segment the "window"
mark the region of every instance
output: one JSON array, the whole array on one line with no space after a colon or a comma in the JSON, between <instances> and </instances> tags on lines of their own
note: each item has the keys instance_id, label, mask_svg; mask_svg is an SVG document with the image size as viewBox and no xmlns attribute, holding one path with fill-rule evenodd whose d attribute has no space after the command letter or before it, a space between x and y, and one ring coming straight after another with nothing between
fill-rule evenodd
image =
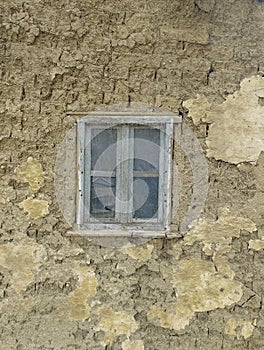
<instances>
[{"instance_id":1,"label":"window","mask_svg":"<svg viewBox=\"0 0 264 350\"><path fill-rule=\"evenodd\" d=\"M171 169L173 125L181 120L180 117L175 117L163 115L148 115L140 116L111 114L95 114L79 118L77 132L78 174L77 207L76 219L79 230L83 230L89 234L93 231L108 230L119 232L123 235L142 232L146 235L152 235L154 231L166 232L169 228L170 222L171 200Z\"/></svg>"}]
</instances>

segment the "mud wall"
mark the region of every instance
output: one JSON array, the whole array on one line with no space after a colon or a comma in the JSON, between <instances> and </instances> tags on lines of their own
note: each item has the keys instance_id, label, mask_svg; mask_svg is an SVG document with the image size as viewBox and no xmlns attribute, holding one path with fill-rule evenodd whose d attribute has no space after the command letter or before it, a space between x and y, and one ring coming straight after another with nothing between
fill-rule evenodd
<instances>
[{"instance_id":1,"label":"mud wall","mask_svg":"<svg viewBox=\"0 0 264 350\"><path fill-rule=\"evenodd\" d=\"M110 349L114 350L203 349L264 349L263 270L264 252L264 84L264 4L254 0L140 1L32 1L4 1L0 5L1 26L0 159L1 186L0 191L0 269L1 301L0 348L7 350L40 350ZM66 234L71 229L62 214L55 196L54 169L58 147L80 114L113 104L134 102L145 103L180 113L199 141L207 158L209 173L209 190L202 218L181 238L152 240L143 245L121 249L103 247L82 237L71 237ZM184 172L183 199L190 193L191 174L179 155L178 166Z\"/></svg>"}]
</instances>

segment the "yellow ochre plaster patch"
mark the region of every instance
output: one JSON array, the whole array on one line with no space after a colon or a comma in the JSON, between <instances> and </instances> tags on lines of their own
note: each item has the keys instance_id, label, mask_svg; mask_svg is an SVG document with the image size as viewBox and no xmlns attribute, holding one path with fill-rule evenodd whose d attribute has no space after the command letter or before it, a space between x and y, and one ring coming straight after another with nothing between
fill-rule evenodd
<instances>
[{"instance_id":1,"label":"yellow ochre plaster patch","mask_svg":"<svg viewBox=\"0 0 264 350\"><path fill-rule=\"evenodd\" d=\"M250 240L249 243L249 249L257 251L263 250L264 248L264 240Z\"/></svg>"},{"instance_id":2,"label":"yellow ochre plaster patch","mask_svg":"<svg viewBox=\"0 0 264 350\"><path fill-rule=\"evenodd\" d=\"M137 340L133 341L127 340L122 343L122 350L144 350L144 344L142 340Z\"/></svg>"},{"instance_id":3,"label":"yellow ochre plaster patch","mask_svg":"<svg viewBox=\"0 0 264 350\"><path fill-rule=\"evenodd\" d=\"M82 266L77 264L74 267L74 271L78 274L79 280L79 285L74 291L69 294L67 307L69 311L69 315L71 319L78 320L83 320L90 316L90 307L87 302L87 297L93 297L96 295L97 283L97 279L94 272L86 266Z\"/></svg>"},{"instance_id":4,"label":"yellow ochre plaster patch","mask_svg":"<svg viewBox=\"0 0 264 350\"><path fill-rule=\"evenodd\" d=\"M222 104L211 106L206 97L198 95L196 99L187 100L183 104L189 111L195 125L199 124L202 120L210 125L206 142L208 148L207 155L216 159L225 161L230 163L237 164L244 162L256 162L259 156L260 152L264 150L264 106L263 102L264 96L264 78L260 76L252 76L241 81L240 90L228 96Z\"/></svg>"},{"instance_id":5,"label":"yellow ochre plaster patch","mask_svg":"<svg viewBox=\"0 0 264 350\"><path fill-rule=\"evenodd\" d=\"M242 287L241 283L225 277L215 269L214 263L197 259L182 261L177 265L162 271L164 278L168 278L176 290L177 295L177 299L175 303L163 305L156 305L152 307L148 315L149 320L158 318L161 326L172 329L179 330L185 328L189 323L190 319L194 316L195 312L203 312L225 307L239 301L242 296Z\"/></svg>"},{"instance_id":6,"label":"yellow ochre plaster patch","mask_svg":"<svg viewBox=\"0 0 264 350\"><path fill-rule=\"evenodd\" d=\"M127 254L131 257L136 260L146 261L150 259L154 247L153 246L153 245L148 244L145 246L138 246L125 248L124 247L123 252Z\"/></svg>"},{"instance_id":7,"label":"yellow ochre plaster patch","mask_svg":"<svg viewBox=\"0 0 264 350\"><path fill-rule=\"evenodd\" d=\"M224 334L231 335L237 337L238 340L242 337L247 340L253 333L254 329L256 325L256 321L251 322L249 321L236 318L230 318L226 323L224 332L226 333Z\"/></svg>"},{"instance_id":8,"label":"yellow ochre plaster patch","mask_svg":"<svg viewBox=\"0 0 264 350\"><path fill-rule=\"evenodd\" d=\"M219 213L219 217L217 221L200 220L194 227L192 227L185 237L183 242L187 245L192 245L196 242L202 242L204 247L203 248L204 252L208 255L213 255L214 252L220 252L225 253L229 251L230 246L233 237L240 237L240 230L246 230L252 232L256 230L256 226L253 221L247 218L242 217L227 208L223 208Z\"/></svg>"},{"instance_id":9,"label":"yellow ochre plaster patch","mask_svg":"<svg viewBox=\"0 0 264 350\"><path fill-rule=\"evenodd\" d=\"M29 189L31 193L35 193L39 191L39 190L44 184L44 174L41 163L37 160L36 160L31 157L29 157L26 164L21 166L16 169L16 173L18 177L18 179L22 182L28 182L29 184Z\"/></svg>"},{"instance_id":10,"label":"yellow ochre plaster patch","mask_svg":"<svg viewBox=\"0 0 264 350\"><path fill-rule=\"evenodd\" d=\"M30 217L34 219L38 219L45 216L49 214L49 205L47 201L46 200L32 199L27 199L25 200L19 204L19 207L29 214Z\"/></svg>"},{"instance_id":11,"label":"yellow ochre plaster patch","mask_svg":"<svg viewBox=\"0 0 264 350\"><path fill-rule=\"evenodd\" d=\"M240 300L243 294L242 289L242 284L234 279L234 273L228 263L224 255L229 251L231 247L232 237L239 237L241 229L253 232L256 228L255 224L250 220L239 216L231 212L227 209L223 209L217 221L201 220L189 231L181 245L192 245L196 242L202 242L204 253L212 257L213 262L200 259L196 259L176 261L171 265L160 267L164 278L169 280L176 292L177 300L173 302L165 304L159 303L153 305L148 313L148 319L166 328L178 330L185 328L189 323L196 312L204 312L232 305Z\"/></svg>"},{"instance_id":12,"label":"yellow ochre plaster patch","mask_svg":"<svg viewBox=\"0 0 264 350\"><path fill-rule=\"evenodd\" d=\"M100 317L100 321L97 327L97 331L101 330L105 332L104 339L102 345L105 346L112 343L116 337L122 334L128 335L128 337L138 329L138 325L133 316L128 314L125 312L116 312L110 308L106 307L101 307L97 312Z\"/></svg>"},{"instance_id":13,"label":"yellow ochre plaster patch","mask_svg":"<svg viewBox=\"0 0 264 350\"><path fill-rule=\"evenodd\" d=\"M209 112L211 107L211 105L208 101L206 97L201 95L197 94L197 97L194 99L190 99L186 101L183 102L183 106L189 110L189 114L193 120L194 124L197 125L202 121L204 121L204 119Z\"/></svg>"},{"instance_id":14,"label":"yellow ochre plaster patch","mask_svg":"<svg viewBox=\"0 0 264 350\"><path fill-rule=\"evenodd\" d=\"M0 245L0 265L10 270L12 275L11 280L11 287L17 292L24 291L29 284L34 281L34 276L33 271L38 269L38 268L43 262L45 257L45 253L44 248L37 244L33 241L30 240L23 242L23 239L19 244L11 243Z\"/></svg>"}]
</instances>

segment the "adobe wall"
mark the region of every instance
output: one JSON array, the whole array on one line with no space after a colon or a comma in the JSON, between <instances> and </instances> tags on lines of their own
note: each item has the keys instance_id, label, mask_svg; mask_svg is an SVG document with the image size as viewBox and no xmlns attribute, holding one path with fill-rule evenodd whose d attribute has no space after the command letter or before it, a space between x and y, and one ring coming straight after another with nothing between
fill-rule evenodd
<instances>
[{"instance_id":1,"label":"adobe wall","mask_svg":"<svg viewBox=\"0 0 264 350\"><path fill-rule=\"evenodd\" d=\"M264 250L264 4L256 0L216 0L90 1L3 0L0 5L1 27L0 172L1 176L0 197L0 309L0 349L11 350L102 350L129 350L264 349L264 312L263 308ZM88 112L114 105L135 103L152 105L181 114L185 123L201 143L208 166L208 194L201 219L191 227L183 238L151 240L142 245L120 249L105 247L85 238L68 236L70 228L59 207L54 186L54 171L58 149L80 113ZM175 150L175 160L183 180L179 211L174 213L175 224L179 223L187 207L193 184L192 169L184 154Z\"/></svg>"}]
</instances>

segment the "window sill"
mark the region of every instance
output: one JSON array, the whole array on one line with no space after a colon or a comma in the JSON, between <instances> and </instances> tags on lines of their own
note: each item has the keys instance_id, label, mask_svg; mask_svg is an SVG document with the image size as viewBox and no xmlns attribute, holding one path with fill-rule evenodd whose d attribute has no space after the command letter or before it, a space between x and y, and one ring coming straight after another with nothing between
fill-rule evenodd
<instances>
[{"instance_id":1,"label":"window sill","mask_svg":"<svg viewBox=\"0 0 264 350\"><path fill-rule=\"evenodd\" d=\"M101 230L85 229L73 231L68 231L66 235L69 236L80 236L89 238L98 237L116 237L145 238L181 238L182 236L180 233L172 228L172 229L164 231L152 230L153 231L132 230L128 231L122 230Z\"/></svg>"}]
</instances>

